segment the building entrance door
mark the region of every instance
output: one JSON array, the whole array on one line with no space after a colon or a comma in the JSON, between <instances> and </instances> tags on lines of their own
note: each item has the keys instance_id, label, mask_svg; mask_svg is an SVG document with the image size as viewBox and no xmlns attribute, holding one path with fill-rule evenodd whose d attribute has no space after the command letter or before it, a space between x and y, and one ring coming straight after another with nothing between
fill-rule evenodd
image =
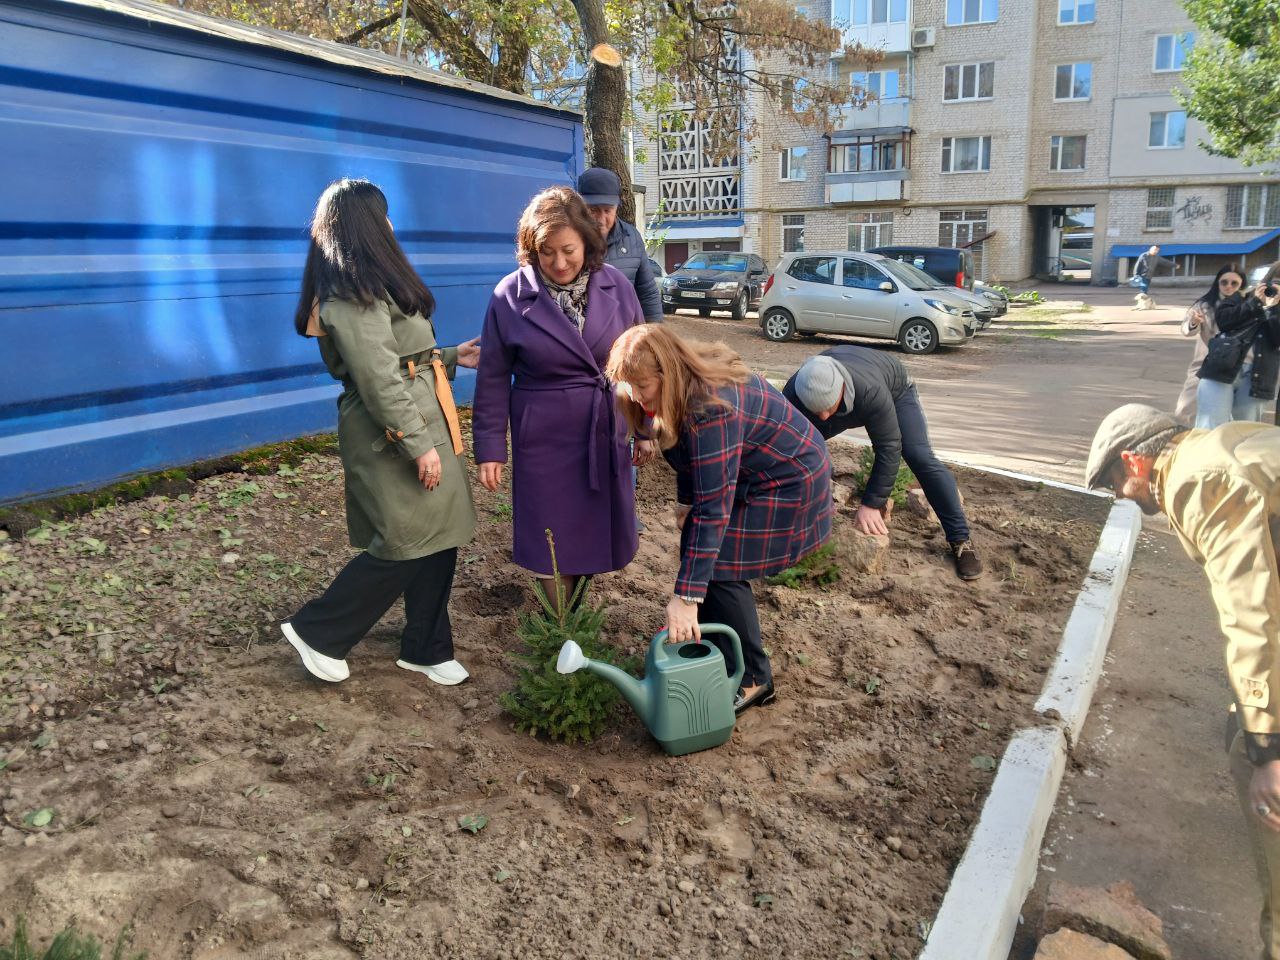
<instances>
[{"instance_id":1,"label":"building entrance door","mask_svg":"<svg viewBox=\"0 0 1280 960\"><path fill-rule=\"evenodd\" d=\"M668 274L672 272L689 257L689 242L666 242L664 246L664 268Z\"/></svg>"},{"instance_id":2,"label":"building entrance door","mask_svg":"<svg viewBox=\"0 0 1280 960\"><path fill-rule=\"evenodd\" d=\"M1037 277L1062 282L1090 282L1092 274L1093 252L1095 236L1095 208L1091 206L1069 207L1046 207L1033 207L1033 220L1035 224L1034 271Z\"/></svg>"}]
</instances>

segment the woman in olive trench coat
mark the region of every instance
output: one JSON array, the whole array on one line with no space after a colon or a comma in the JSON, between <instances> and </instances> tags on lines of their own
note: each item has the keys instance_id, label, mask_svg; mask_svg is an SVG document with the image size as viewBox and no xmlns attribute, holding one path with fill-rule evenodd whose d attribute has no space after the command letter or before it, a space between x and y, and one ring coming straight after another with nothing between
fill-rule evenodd
<instances>
[{"instance_id":1,"label":"woman in olive trench coat","mask_svg":"<svg viewBox=\"0 0 1280 960\"><path fill-rule=\"evenodd\" d=\"M350 675L344 657L402 594L405 600L406 621L397 664L445 685L465 681L468 672L455 660L447 608L459 546L471 540L476 522L449 383L458 363L474 368L480 355L475 340L456 347L438 347L430 318L435 302L394 238L383 193L369 181L341 180L331 184L319 200L311 230L312 238L295 325L300 334L316 337L325 367L345 388L339 399L339 444L345 475L347 520L351 544L365 551L349 562L322 596L311 601L280 627L312 675L336 683Z\"/></svg>"}]
</instances>

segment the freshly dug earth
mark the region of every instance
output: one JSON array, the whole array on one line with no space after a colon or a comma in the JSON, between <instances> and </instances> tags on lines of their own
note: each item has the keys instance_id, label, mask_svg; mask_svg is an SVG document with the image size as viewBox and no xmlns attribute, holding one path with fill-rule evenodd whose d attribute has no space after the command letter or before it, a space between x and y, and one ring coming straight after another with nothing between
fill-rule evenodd
<instances>
[{"instance_id":1,"label":"freshly dug earth","mask_svg":"<svg viewBox=\"0 0 1280 960\"><path fill-rule=\"evenodd\" d=\"M347 558L339 460L316 453L273 474L209 477L180 499L158 497L114 507L0 543L0 801L0 938L22 912L46 939L69 919L108 937L128 921L151 958L606 958L665 957L914 958L990 785L990 767L1035 697L1093 550L1106 502L969 472L960 478L988 575L973 585L955 579L936 520L894 513L890 553L877 574L846 573L830 587L757 586L763 626L775 667L779 702L745 713L725 747L668 759L623 705L614 731L588 746L555 744L514 733L496 701L512 685L517 616L534 605L527 575L509 562L509 498L476 490L482 529L461 555L452 609L458 652L474 679L449 689L394 666L402 613L397 608L350 657L351 679L337 686L311 680L274 626L324 585ZM598 578L591 596L608 607L609 638L636 655L660 626L676 567L673 476L662 463L641 471L641 552L626 572ZM847 488L857 451L836 447L837 480ZM460 816L488 817L477 834L459 829ZM834 535L853 537L848 503Z\"/></svg>"}]
</instances>

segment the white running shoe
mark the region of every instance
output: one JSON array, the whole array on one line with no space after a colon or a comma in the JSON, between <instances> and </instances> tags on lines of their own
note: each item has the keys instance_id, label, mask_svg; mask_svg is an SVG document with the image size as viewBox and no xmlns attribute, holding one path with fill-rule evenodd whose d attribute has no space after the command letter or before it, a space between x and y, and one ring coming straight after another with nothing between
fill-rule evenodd
<instances>
[{"instance_id":1,"label":"white running shoe","mask_svg":"<svg viewBox=\"0 0 1280 960\"><path fill-rule=\"evenodd\" d=\"M403 660L395 661L399 667L424 674L433 681L442 685L456 685L468 679L470 675L464 666L455 659L438 664L426 666L413 664Z\"/></svg>"},{"instance_id":2,"label":"white running shoe","mask_svg":"<svg viewBox=\"0 0 1280 960\"><path fill-rule=\"evenodd\" d=\"M341 682L349 677L350 672L346 661L337 659L323 655L306 644L296 632L289 622L284 622L280 626L282 632L287 641L295 648L308 672L319 679L329 682Z\"/></svg>"}]
</instances>

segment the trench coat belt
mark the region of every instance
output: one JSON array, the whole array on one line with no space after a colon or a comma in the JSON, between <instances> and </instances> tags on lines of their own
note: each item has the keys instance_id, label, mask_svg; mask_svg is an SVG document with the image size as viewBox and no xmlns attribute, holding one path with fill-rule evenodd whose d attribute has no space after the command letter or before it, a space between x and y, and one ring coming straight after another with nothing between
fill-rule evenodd
<instances>
[{"instance_id":1,"label":"trench coat belt","mask_svg":"<svg viewBox=\"0 0 1280 960\"><path fill-rule=\"evenodd\" d=\"M610 477L617 476L619 471L617 444L613 442L617 423L617 411L610 384L603 374L593 376L587 375L564 377L547 384L527 384L517 381L514 385L515 389L543 392L555 391L575 387L590 387L597 390L596 399L592 406L591 417L587 434L588 476L589 489L594 492L601 490L599 453L596 438L600 423L602 408L608 424L608 468Z\"/></svg>"}]
</instances>

